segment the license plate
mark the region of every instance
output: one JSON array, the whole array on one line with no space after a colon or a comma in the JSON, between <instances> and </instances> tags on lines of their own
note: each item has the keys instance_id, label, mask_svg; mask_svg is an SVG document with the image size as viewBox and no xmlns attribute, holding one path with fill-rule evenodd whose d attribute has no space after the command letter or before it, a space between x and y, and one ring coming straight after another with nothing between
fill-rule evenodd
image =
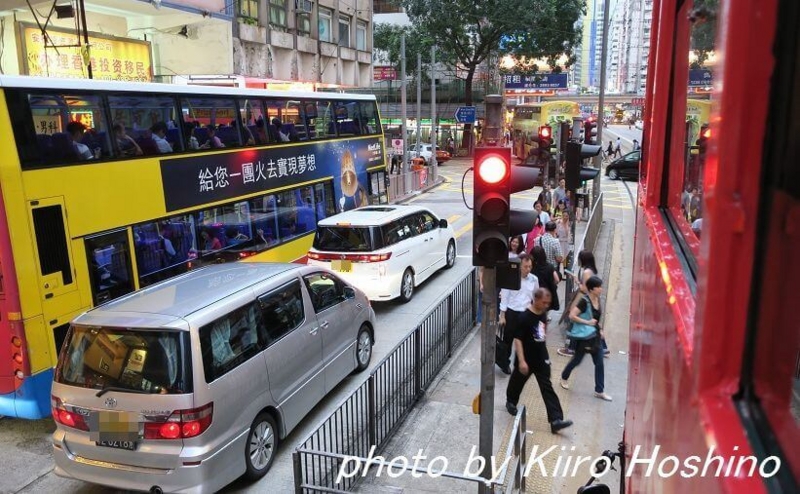
<instances>
[{"instance_id":1,"label":"license plate","mask_svg":"<svg viewBox=\"0 0 800 494\"><path fill-rule=\"evenodd\" d=\"M352 272L352 261L346 259L344 260L333 260L331 263L331 269L338 272Z\"/></svg>"},{"instance_id":2,"label":"license plate","mask_svg":"<svg viewBox=\"0 0 800 494\"><path fill-rule=\"evenodd\" d=\"M98 446L122 449L133 451L136 449L137 445L136 441L115 441L101 440L96 442L97 447Z\"/></svg>"}]
</instances>

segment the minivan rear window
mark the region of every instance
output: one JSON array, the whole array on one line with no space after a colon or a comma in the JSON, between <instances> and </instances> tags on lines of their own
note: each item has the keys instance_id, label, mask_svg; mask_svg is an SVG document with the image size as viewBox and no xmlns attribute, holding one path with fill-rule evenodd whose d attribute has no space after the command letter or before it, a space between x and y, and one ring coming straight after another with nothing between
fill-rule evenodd
<instances>
[{"instance_id":1,"label":"minivan rear window","mask_svg":"<svg viewBox=\"0 0 800 494\"><path fill-rule=\"evenodd\" d=\"M82 326L71 327L70 335L63 349L55 379L58 383L99 390L106 389L125 392L163 394L182 394L192 392L192 383L188 352L190 347L188 332L129 328Z\"/></svg>"},{"instance_id":2,"label":"minivan rear window","mask_svg":"<svg viewBox=\"0 0 800 494\"><path fill-rule=\"evenodd\" d=\"M366 227L330 226L331 227L318 226L313 243L313 247L320 251L347 252L369 252L381 248L381 246L373 234L372 227Z\"/></svg>"}]
</instances>

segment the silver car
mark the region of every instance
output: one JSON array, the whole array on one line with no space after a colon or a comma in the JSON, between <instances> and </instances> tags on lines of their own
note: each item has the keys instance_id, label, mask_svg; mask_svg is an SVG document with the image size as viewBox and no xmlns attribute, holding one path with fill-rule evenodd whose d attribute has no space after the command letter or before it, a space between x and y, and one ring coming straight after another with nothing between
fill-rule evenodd
<instances>
[{"instance_id":1,"label":"silver car","mask_svg":"<svg viewBox=\"0 0 800 494\"><path fill-rule=\"evenodd\" d=\"M74 319L61 353L52 388L52 412L58 427L52 436L57 475L120 488L158 492L215 492L238 477L260 478L270 469L278 444L327 393L352 372L366 369L370 362L376 317L365 295L324 268L295 264L243 263L212 265L163 282L102 305Z\"/></svg>"}]
</instances>

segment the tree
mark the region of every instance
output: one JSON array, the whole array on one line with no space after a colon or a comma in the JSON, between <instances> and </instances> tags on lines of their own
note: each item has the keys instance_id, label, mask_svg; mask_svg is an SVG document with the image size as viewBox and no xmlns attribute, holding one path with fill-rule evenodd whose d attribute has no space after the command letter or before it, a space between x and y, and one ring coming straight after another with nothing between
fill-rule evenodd
<instances>
[{"instance_id":1,"label":"tree","mask_svg":"<svg viewBox=\"0 0 800 494\"><path fill-rule=\"evenodd\" d=\"M491 1L453 0L446 2L439 0L396 0L404 8L419 36L432 42L438 47L437 61L450 65L465 81L465 105L473 105L472 84L478 69L493 53L502 56L509 54L517 58L546 59L555 67L554 60L562 55L571 56L573 49L580 41L580 32L577 21L584 11L585 0L495 0ZM463 145L468 147L471 136L470 127L465 125L465 141Z\"/></svg>"},{"instance_id":2,"label":"tree","mask_svg":"<svg viewBox=\"0 0 800 494\"><path fill-rule=\"evenodd\" d=\"M395 68L400 75L401 55L401 37L405 34L406 44L407 73L416 73L416 58L418 53L422 55L422 61L424 65L430 62L430 49L433 44L432 40L424 37L411 25L402 26L394 24L377 23L374 28L373 35L373 43L375 51L372 59L384 59Z\"/></svg>"}]
</instances>

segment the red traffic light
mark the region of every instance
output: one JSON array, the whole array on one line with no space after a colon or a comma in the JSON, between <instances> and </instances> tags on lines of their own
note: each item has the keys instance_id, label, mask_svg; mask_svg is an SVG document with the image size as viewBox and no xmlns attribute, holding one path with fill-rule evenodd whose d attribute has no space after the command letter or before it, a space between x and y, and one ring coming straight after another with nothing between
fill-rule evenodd
<instances>
[{"instance_id":1,"label":"red traffic light","mask_svg":"<svg viewBox=\"0 0 800 494\"><path fill-rule=\"evenodd\" d=\"M505 180L509 175L510 170L509 169L510 163L509 163L501 157L495 154L487 154L477 164L477 175L482 181L488 184L496 184Z\"/></svg>"},{"instance_id":2,"label":"red traffic light","mask_svg":"<svg viewBox=\"0 0 800 494\"><path fill-rule=\"evenodd\" d=\"M704 127L706 128L701 131L701 136L706 139L710 138L711 136L711 131L710 127Z\"/></svg>"},{"instance_id":3,"label":"red traffic light","mask_svg":"<svg viewBox=\"0 0 800 494\"><path fill-rule=\"evenodd\" d=\"M552 130L550 126L540 126L538 132L539 138L549 139L552 135Z\"/></svg>"}]
</instances>

